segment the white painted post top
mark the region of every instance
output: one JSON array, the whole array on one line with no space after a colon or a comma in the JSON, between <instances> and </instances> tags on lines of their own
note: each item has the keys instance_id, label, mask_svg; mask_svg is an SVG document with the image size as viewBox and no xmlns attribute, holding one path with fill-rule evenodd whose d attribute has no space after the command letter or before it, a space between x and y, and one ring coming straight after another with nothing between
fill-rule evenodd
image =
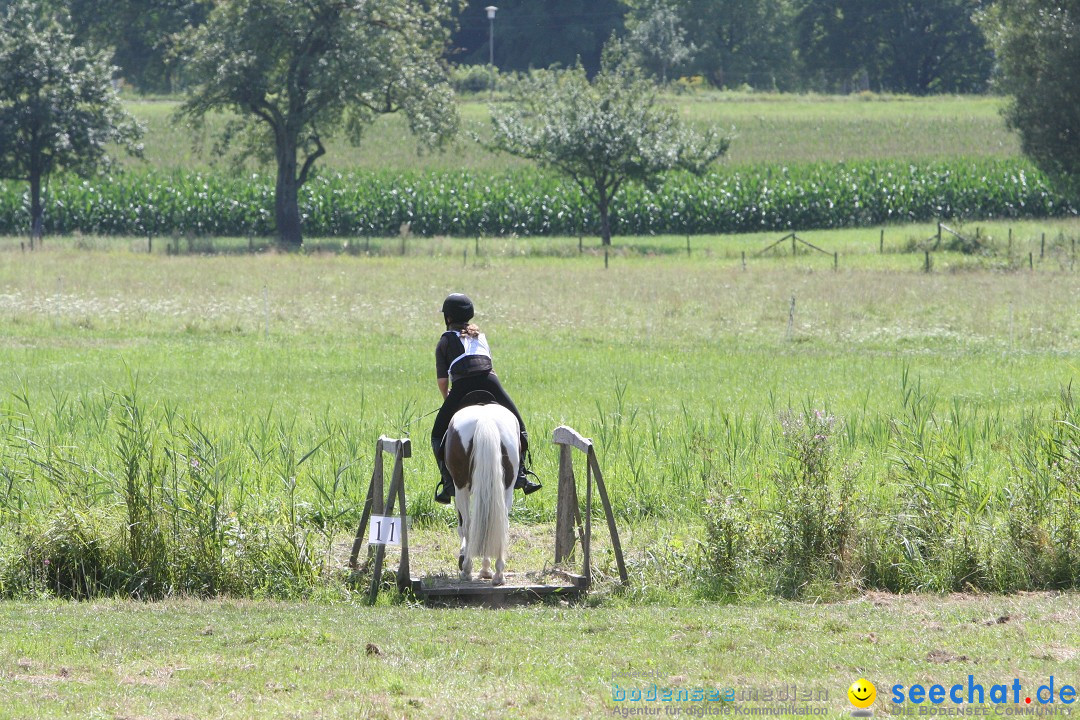
<instances>
[{"instance_id":1,"label":"white painted post top","mask_svg":"<svg viewBox=\"0 0 1080 720\"><path fill-rule=\"evenodd\" d=\"M379 443L383 451L392 454L396 454L399 445L402 451L402 458L411 458L411 441L409 438L401 439L395 439L384 436L380 436Z\"/></svg>"},{"instance_id":2,"label":"white painted post top","mask_svg":"<svg viewBox=\"0 0 1080 720\"><path fill-rule=\"evenodd\" d=\"M567 426L558 426L553 433L553 443L561 445L570 445L578 449L587 454L592 447L593 444L591 440L583 437L575 430Z\"/></svg>"}]
</instances>

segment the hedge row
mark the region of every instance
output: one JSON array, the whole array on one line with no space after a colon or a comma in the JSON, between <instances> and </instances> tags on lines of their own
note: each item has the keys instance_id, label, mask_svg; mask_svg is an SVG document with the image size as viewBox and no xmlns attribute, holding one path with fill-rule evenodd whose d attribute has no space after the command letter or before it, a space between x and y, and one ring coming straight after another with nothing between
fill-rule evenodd
<instances>
[{"instance_id":1,"label":"hedge row","mask_svg":"<svg viewBox=\"0 0 1080 720\"><path fill-rule=\"evenodd\" d=\"M614 232L621 235L734 233L767 230L835 228L951 218L976 219L1060 216L1076 212L1025 160L960 160L917 164L885 162L726 169L701 177L674 174L654 187L628 186L613 205ZM501 174L464 172L399 174L372 172L319 174L300 191L306 236L395 236L406 221L414 234L458 236L489 235L569 235L595 232L597 216L573 183L536 170ZM92 180L54 178L46 199L46 231L55 233L258 236L273 234L273 175L131 172ZM26 184L0 182L0 233L19 234L28 227Z\"/></svg>"}]
</instances>

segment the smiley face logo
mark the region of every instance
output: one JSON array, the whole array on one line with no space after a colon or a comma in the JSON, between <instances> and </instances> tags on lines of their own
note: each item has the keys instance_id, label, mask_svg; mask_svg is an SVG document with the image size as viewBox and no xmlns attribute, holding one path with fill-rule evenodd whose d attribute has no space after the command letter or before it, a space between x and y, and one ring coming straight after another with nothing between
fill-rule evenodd
<instances>
[{"instance_id":1,"label":"smiley face logo","mask_svg":"<svg viewBox=\"0 0 1080 720\"><path fill-rule=\"evenodd\" d=\"M869 708L876 701L876 690L875 686L864 678L860 678L851 685L848 690L848 696L849 700L854 707L861 709Z\"/></svg>"}]
</instances>

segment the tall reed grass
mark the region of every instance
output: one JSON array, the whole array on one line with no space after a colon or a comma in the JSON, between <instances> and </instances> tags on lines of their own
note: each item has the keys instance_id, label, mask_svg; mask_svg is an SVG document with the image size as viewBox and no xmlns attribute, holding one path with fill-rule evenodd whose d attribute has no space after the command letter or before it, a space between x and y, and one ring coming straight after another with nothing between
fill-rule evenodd
<instances>
[{"instance_id":1,"label":"tall reed grass","mask_svg":"<svg viewBox=\"0 0 1080 720\"><path fill-rule=\"evenodd\" d=\"M26 391L16 393L16 402L3 408L0 430L0 548L0 595L47 594L78 598L116 594L150 598L172 595L302 595L327 579L339 566L333 556L333 541L357 516L360 484L350 471L359 460L359 450L346 427L329 421L319 430L326 434L313 448L302 444L294 424L279 418L259 417L236 433L215 433L174 407L146 403L136 374L127 388L72 405L62 395L40 409ZM320 456L320 473L308 472L310 460ZM321 473L327 468L337 468L329 478Z\"/></svg>"},{"instance_id":2,"label":"tall reed grass","mask_svg":"<svg viewBox=\"0 0 1080 720\"><path fill-rule=\"evenodd\" d=\"M711 592L724 595L764 592L796 597L834 593L841 587L870 588L898 591L1006 591L1076 587L1080 580L1077 528L1080 473L1080 411L1070 387L1063 389L1056 407L1045 417L1027 414L1016 424L953 405L941 411L936 394L905 373L901 381L902 414L884 419L888 443L887 480L878 491L859 472L857 458L867 451L858 430L846 436L841 422L820 411L781 415L776 422L780 432L761 438L775 459L763 468L772 491L757 492L724 473L706 499L703 557ZM839 462L838 450L846 443L848 462ZM881 424L861 422L875 436Z\"/></svg>"},{"instance_id":3,"label":"tall reed grass","mask_svg":"<svg viewBox=\"0 0 1080 720\"><path fill-rule=\"evenodd\" d=\"M899 413L886 416L868 409L841 419L809 402L797 410L780 406L749 415L690 412L667 418L629 403L625 382L616 382L611 405L598 402L598 447L623 524L679 518L700 530L693 553L684 547L669 557L716 595L763 593L792 597L817 596L853 587L893 590L1010 590L1075 587L1080 579L1080 409L1067 386L1050 412L1009 419L954 403L943 406L936 393L904 370L899 386ZM58 391L42 402L22 388L0 407L0 596L50 595L79 598L119 594L146 599L174 595L300 596L345 582L341 546L355 526L371 461L355 427L326 418L307 428L271 412L229 428L209 427L177 406L147 401L140 379L132 374L127 388L72 400ZM414 498L410 512L420 524L438 520L429 500ZM550 521L552 506L533 507L516 522Z\"/></svg>"}]
</instances>

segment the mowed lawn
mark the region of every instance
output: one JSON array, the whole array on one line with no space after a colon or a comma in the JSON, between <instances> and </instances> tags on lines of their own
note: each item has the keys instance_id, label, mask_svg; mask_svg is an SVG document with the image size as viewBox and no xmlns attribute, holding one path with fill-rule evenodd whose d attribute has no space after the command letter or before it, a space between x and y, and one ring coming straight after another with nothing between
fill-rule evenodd
<instances>
[{"instance_id":1,"label":"mowed lawn","mask_svg":"<svg viewBox=\"0 0 1080 720\"><path fill-rule=\"evenodd\" d=\"M614 600L600 607L549 605L509 609L434 609L238 601L135 603L121 601L80 603L37 602L0 604L0 718L491 718L599 718L634 709L699 717L723 707L731 714L779 705L759 698L812 693L814 700L797 704L836 718L848 716L847 687L862 677L877 685L876 715L894 715L900 707L890 702L893 686L968 684L969 675L989 693L991 685L1021 683L1021 705L980 706L988 714L1028 710L1023 700L1054 678L1055 690L1080 683L1080 598L1074 595L1032 594L1013 596L899 596L872 594L829 605L777 602L736 605L643 606ZM734 691L735 702L616 701L619 692L648 691L654 681L659 688Z\"/></svg>"}]
</instances>

